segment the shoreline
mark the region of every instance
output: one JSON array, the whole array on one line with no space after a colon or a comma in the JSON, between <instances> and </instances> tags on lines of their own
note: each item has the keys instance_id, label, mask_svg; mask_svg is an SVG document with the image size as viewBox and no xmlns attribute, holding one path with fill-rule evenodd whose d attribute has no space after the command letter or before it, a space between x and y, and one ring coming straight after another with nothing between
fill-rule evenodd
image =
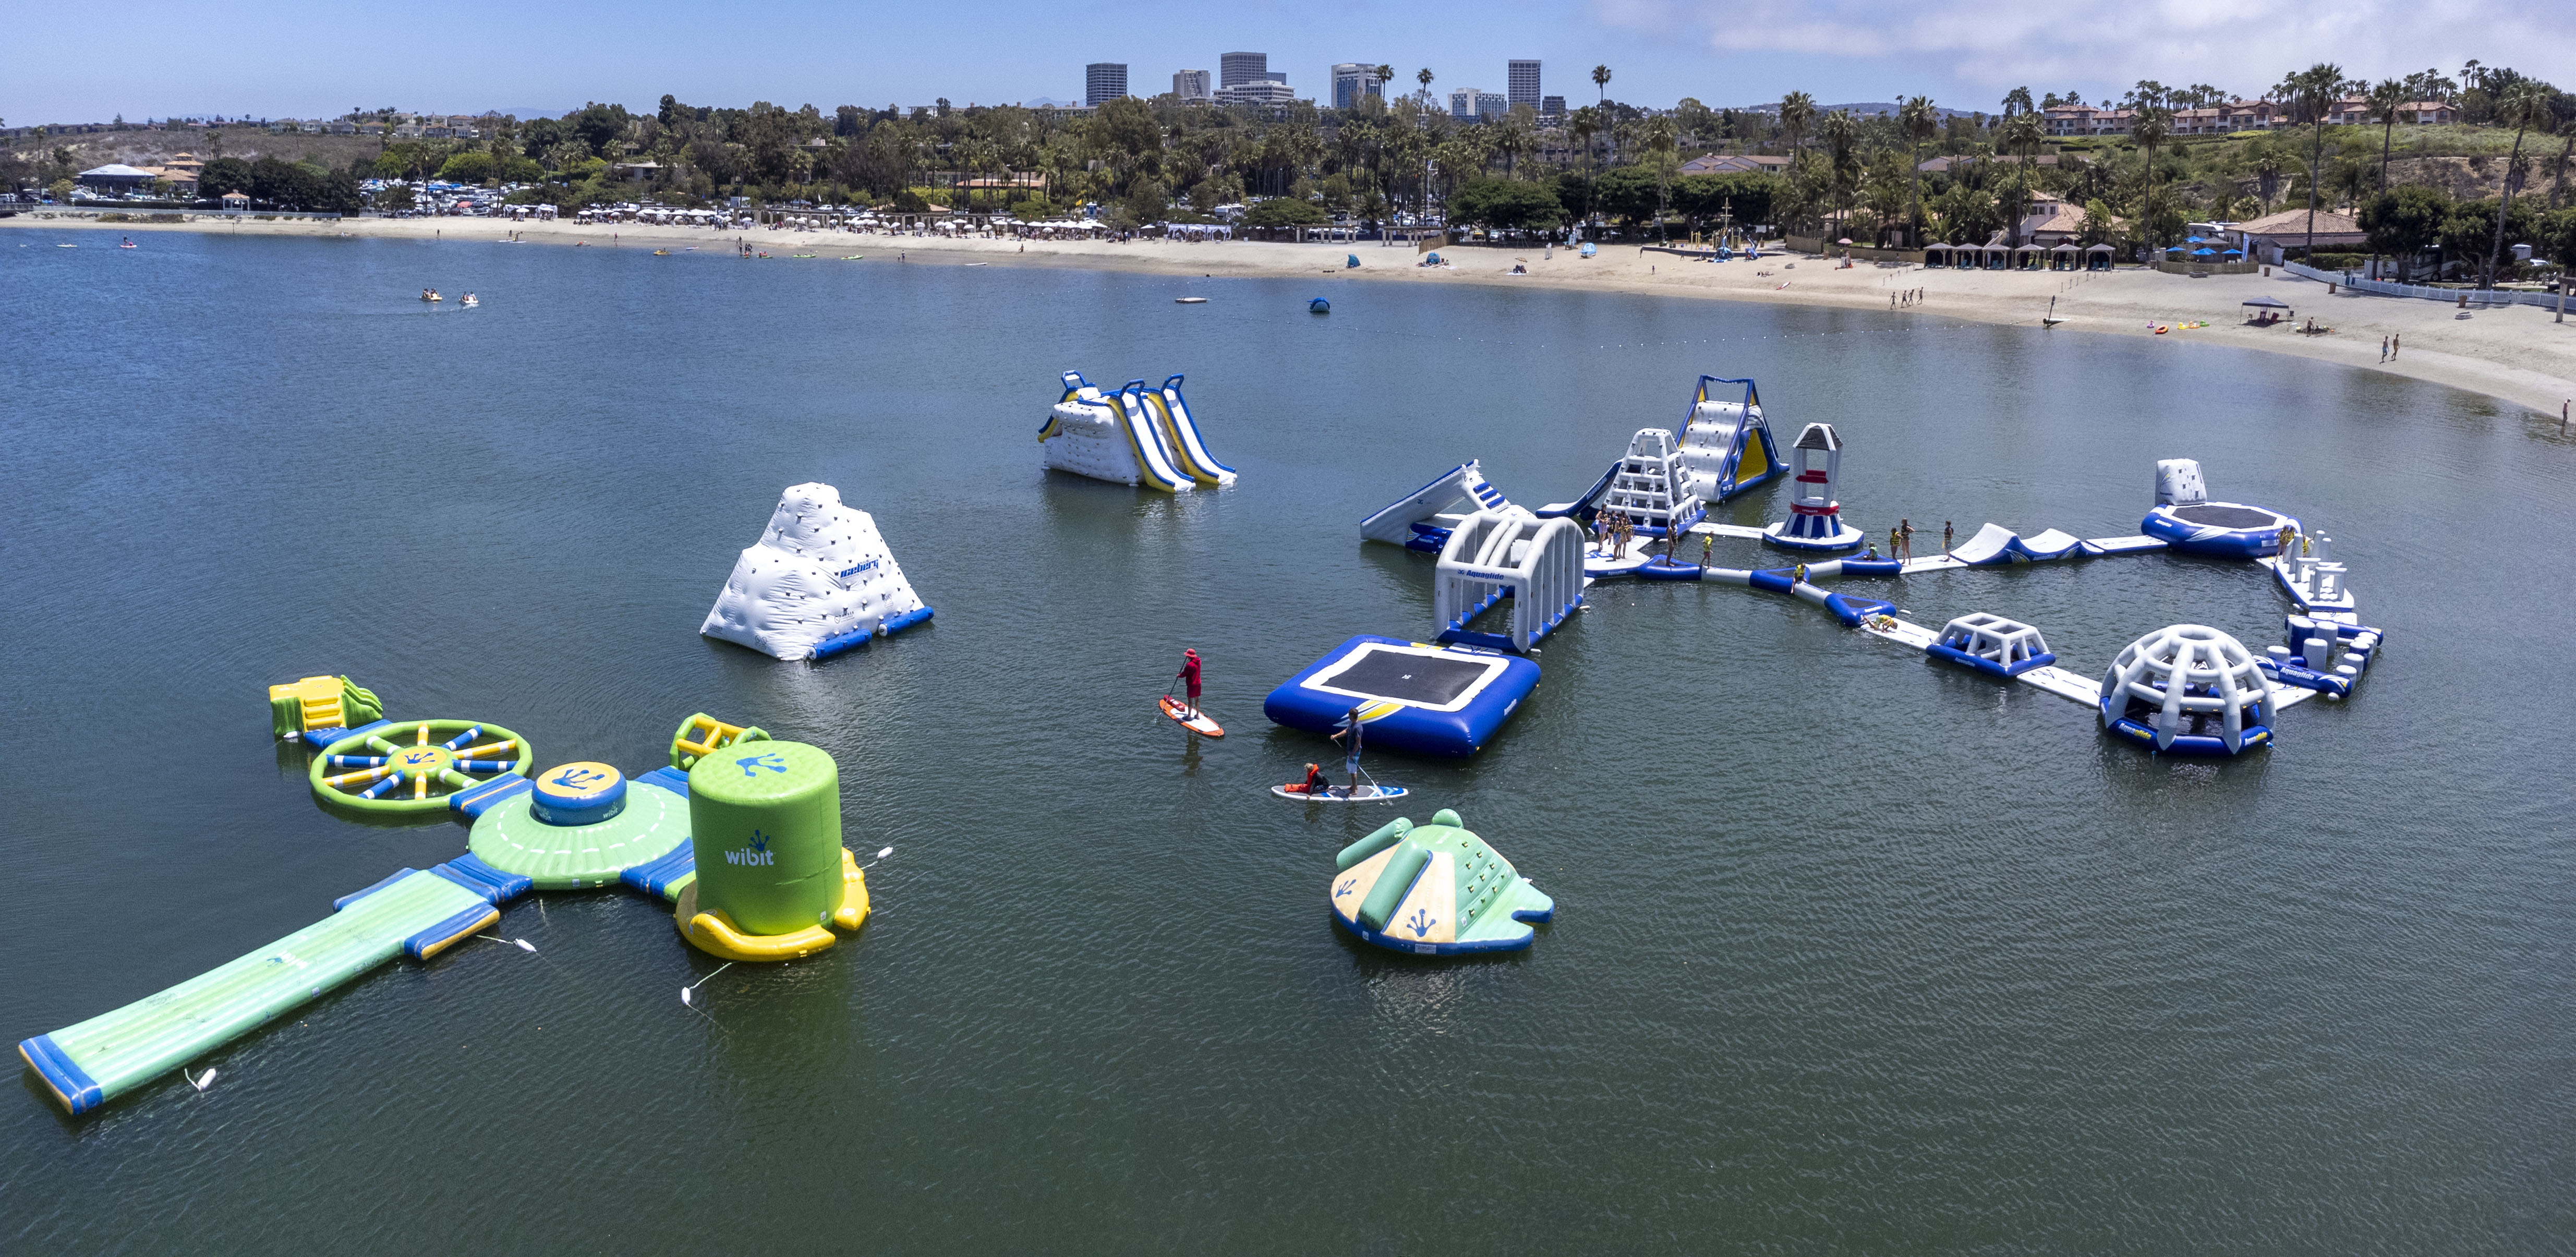
<instances>
[{"instance_id":1,"label":"shoreline","mask_svg":"<svg viewBox=\"0 0 2576 1257\"><path fill-rule=\"evenodd\" d=\"M2523 304L2475 311L2467 317L2438 301L2325 291L2326 285L2286 274L2185 277L2137 269L2100 273L1955 271L1856 263L1846 270L1825 259L1792 255L1710 264L1623 244L1605 246L1590 260L1563 250L1455 246L1451 268L1416 268L1413 250L1370 242L1304 244L981 240L759 229L739 230L459 218L199 221L179 224L103 223L87 218L39 219L23 214L0 220L0 229L156 234L170 232L447 240L491 243L515 233L525 242L559 246L729 248L737 237L777 257L792 249L876 255L921 253L934 262L976 261L1184 276L1337 278L1367 282L1470 283L1810 305L2032 327L2054 306L2059 331L2138 336L2195 339L2383 372L2474 392L2554 419L2576 392L2576 324L2556 323L2554 310ZM2240 303L2256 296L2277 296L2296 311L2295 321L2266 328L2245 327ZM1889 294L1917 288L1923 299L1891 310ZM2382 337L2403 338L2395 361L2379 360ZM2334 330L2314 337L2291 330L2313 318ZM1361 258L1357 270L1343 267L1346 254ZM1506 274L1514 263L1526 264L1528 275Z\"/></svg>"}]
</instances>

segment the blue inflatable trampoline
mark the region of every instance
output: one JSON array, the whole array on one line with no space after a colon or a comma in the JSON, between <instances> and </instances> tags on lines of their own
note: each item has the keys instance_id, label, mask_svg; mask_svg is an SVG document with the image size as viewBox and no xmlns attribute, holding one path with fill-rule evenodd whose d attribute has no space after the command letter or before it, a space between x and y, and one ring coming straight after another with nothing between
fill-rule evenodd
<instances>
[{"instance_id":1,"label":"blue inflatable trampoline","mask_svg":"<svg viewBox=\"0 0 2576 1257\"><path fill-rule=\"evenodd\" d=\"M1539 682L1539 666L1523 657L1474 647L1433 645L1374 635L1354 636L1270 693L1263 708L1268 719L1288 727L1328 734L1340 727L1355 706L1361 709L1367 746L1463 758L1478 752Z\"/></svg>"},{"instance_id":2,"label":"blue inflatable trampoline","mask_svg":"<svg viewBox=\"0 0 2576 1257\"><path fill-rule=\"evenodd\" d=\"M2142 533L2165 541L2176 552L2248 559L2273 555L2278 551L2282 532L2286 528L2295 536L2301 528L2298 519L2263 507L2221 502L2202 502L2183 505L2158 505L2142 520Z\"/></svg>"}]
</instances>

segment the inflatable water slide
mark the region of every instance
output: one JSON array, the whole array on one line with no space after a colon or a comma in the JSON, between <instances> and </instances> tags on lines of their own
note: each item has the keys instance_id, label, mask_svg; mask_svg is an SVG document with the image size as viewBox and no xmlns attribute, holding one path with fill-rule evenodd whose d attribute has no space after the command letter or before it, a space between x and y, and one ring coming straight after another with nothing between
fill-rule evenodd
<instances>
[{"instance_id":1,"label":"inflatable water slide","mask_svg":"<svg viewBox=\"0 0 2576 1257\"><path fill-rule=\"evenodd\" d=\"M1067 371L1062 374L1063 393L1038 436L1046 467L1101 480L1174 493L1232 485L1238 473L1213 457L1181 389L1183 375L1173 374L1157 389L1138 378L1111 392L1089 384L1079 372Z\"/></svg>"}]
</instances>

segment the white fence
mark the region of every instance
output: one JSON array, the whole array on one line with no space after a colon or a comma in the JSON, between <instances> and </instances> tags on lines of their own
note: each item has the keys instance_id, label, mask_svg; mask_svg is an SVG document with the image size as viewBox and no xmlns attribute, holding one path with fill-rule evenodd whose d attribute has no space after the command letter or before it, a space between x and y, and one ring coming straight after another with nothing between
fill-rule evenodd
<instances>
[{"instance_id":1,"label":"white fence","mask_svg":"<svg viewBox=\"0 0 2576 1257\"><path fill-rule=\"evenodd\" d=\"M2330 271L2295 262L2283 262L2282 268L2292 274L2320 282L2339 284L2356 291L2392 296L2430 299L2456 304L2464 297L2470 307L2528 304L2557 309L2562 295L2552 292L2437 288L2361 278L2357 273Z\"/></svg>"}]
</instances>

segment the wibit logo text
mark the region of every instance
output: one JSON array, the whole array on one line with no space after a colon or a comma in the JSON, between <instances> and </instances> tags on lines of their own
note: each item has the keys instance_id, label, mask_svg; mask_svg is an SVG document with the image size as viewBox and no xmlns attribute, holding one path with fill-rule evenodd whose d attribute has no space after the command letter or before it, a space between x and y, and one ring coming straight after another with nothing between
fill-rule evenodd
<instances>
[{"instance_id":1,"label":"wibit logo text","mask_svg":"<svg viewBox=\"0 0 2576 1257\"><path fill-rule=\"evenodd\" d=\"M774 853L767 849L771 838L754 829L749 849L728 850L724 853L727 863L740 866L774 866Z\"/></svg>"}]
</instances>

